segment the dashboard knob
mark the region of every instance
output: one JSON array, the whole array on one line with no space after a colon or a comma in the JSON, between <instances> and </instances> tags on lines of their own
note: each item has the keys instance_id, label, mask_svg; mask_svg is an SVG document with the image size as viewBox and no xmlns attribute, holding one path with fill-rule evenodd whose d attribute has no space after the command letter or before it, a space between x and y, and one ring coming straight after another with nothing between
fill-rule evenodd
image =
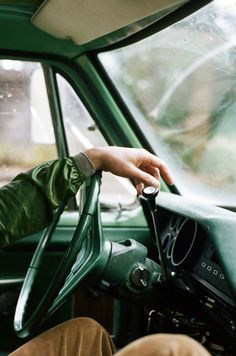
<instances>
[{"instance_id":1,"label":"dashboard knob","mask_svg":"<svg viewBox=\"0 0 236 356\"><path fill-rule=\"evenodd\" d=\"M142 192L142 195L147 199L149 207L151 211L155 211L156 209L156 205L155 200L159 192L159 189L153 186L147 186L149 187L145 187Z\"/></svg>"}]
</instances>

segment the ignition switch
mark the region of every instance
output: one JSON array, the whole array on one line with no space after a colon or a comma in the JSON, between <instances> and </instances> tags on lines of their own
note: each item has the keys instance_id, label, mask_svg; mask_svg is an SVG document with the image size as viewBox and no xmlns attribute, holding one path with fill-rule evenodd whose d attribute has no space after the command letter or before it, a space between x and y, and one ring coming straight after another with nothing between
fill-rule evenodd
<instances>
[{"instance_id":1,"label":"ignition switch","mask_svg":"<svg viewBox=\"0 0 236 356\"><path fill-rule=\"evenodd\" d=\"M133 284L137 287L147 287L148 283L150 279L150 272L146 267L139 264L138 264L136 268L133 271L131 275L131 280Z\"/></svg>"}]
</instances>

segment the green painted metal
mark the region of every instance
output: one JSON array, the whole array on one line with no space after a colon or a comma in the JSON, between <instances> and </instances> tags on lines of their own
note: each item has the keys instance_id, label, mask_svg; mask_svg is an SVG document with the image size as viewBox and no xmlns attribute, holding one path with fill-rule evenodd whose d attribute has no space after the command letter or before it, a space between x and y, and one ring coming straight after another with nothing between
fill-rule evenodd
<instances>
[{"instance_id":1,"label":"green painted metal","mask_svg":"<svg viewBox=\"0 0 236 356\"><path fill-rule=\"evenodd\" d=\"M90 106L97 114L97 120L101 129L109 137L109 141L115 143L113 144L137 147L141 147L141 145L131 129L126 119L112 97L110 92L104 83L95 66L87 55L83 55L76 59L75 62L77 64L81 77L80 87L87 99Z\"/></svg>"},{"instance_id":2,"label":"green painted metal","mask_svg":"<svg viewBox=\"0 0 236 356\"><path fill-rule=\"evenodd\" d=\"M61 107L60 103L60 99L59 92L57 84L56 76L52 68L44 64L43 67L49 103L52 118L58 153L59 157L65 157L69 155L68 145L67 144L65 131L63 123L63 116Z\"/></svg>"},{"instance_id":3,"label":"green painted metal","mask_svg":"<svg viewBox=\"0 0 236 356\"><path fill-rule=\"evenodd\" d=\"M39 57L48 56L52 57L58 56L66 58L73 58L83 51L71 40L64 40L58 39L34 27L30 20L33 13L32 8L19 6L16 5L12 6L1 4L0 7L0 31L1 35L0 42L0 54L8 53L6 54L11 55L11 51L13 56L24 55L24 53L30 53L32 57Z\"/></svg>"},{"instance_id":4,"label":"green painted metal","mask_svg":"<svg viewBox=\"0 0 236 356\"><path fill-rule=\"evenodd\" d=\"M78 57L69 63L62 61L45 58L43 62L54 68L54 71L60 73L72 86L83 102L100 129L107 141L111 144L121 146L142 147L141 142L138 140L122 112L101 77L99 72L90 57L86 55L83 55Z\"/></svg>"},{"instance_id":5,"label":"green painted metal","mask_svg":"<svg viewBox=\"0 0 236 356\"><path fill-rule=\"evenodd\" d=\"M135 221L131 221L127 220L127 226L125 227L116 226L114 221L112 221L112 226L103 227L103 233L106 240L109 241L118 242L130 239L134 239L139 242L145 246L150 246L150 232L147 226L142 226L142 222L138 227L138 217ZM73 215L70 218L70 224L74 226L66 226L57 228L53 237L50 243L50 249L58 252L65 251L69 243L74 232L76 219L74 213L67 213ZM5 250L8 254L13 255L18 252L19 254L20 252L19 259L23 251L34 252L42 232L38 233L20 240L10 246ZM0 261L6 264L8 259L4 262L4 255L2 255ZM14 257L15 262L17 257Z\"/></svg>"},{"instance_id":6,"label":"green painted metal","mask_svg":"<svg viewBox=\"0 0 236 356\"><path fill-rule=\"evenodd\" d=\"M103 281L111 285L113 290L117 293L123 296L131 292L136 296L145 294L158 284L161 279L161 267L153 261L148 258L147 257L148 252L145 246L134 240L128 239L130 240L118 243L112 243L112 252L111 257L102 277Z\"/></svg>"},{"instance_id":7,"label":"green painted metal","mask_svg":"<svg viewBox=\"0 0 236 356\"><path fill-rule=\"evenodd\" d=\"M111 243L105 239L102 228L100 207L98 197L100 186L100 182L96 176L96 178L92 177L88 195L79 224L74 234L71 244L71 248L63 264L67 264L73 261L74 262L70 273L67 278L64 285L61 289L59 294L55 299L48 312L49 316L53 313L75 289L85 278L92 276L92 280L96 280L100 278L107 264L111 251Z\"/></svg>"},{"instance_id":8,"label":"green painted metal","mask_svg":"<svg viewBox=\"0 0 236 356\"><path fill-rule=\"evenodd\" d=\"M91 51L111 48L113 46L127 45L150 35L170 25L210 2L212 0L199 0L198 2L191 0L186 4L181 6L177 5L149 16L125 27L94 40L84 45L78 45L69 39L58 39L40 30L33 25L31 21L32 16L42 1L18 1L0 2L0 33L4 34L1 39L1 49L17 52L23 52L39 53L43 55L54 56L60 56L66 58L74 58L80 54Z\"/></svg>"},{"instance_id":9,"label":"green painted metal","mask_svg":"<svg viewBox=\"0 0 236 356\"><path fill-rule=\"evenodd\" d=\"M1 49L8 51L14 51L14 56L18 51L19 53L29 52L33 54L47 55L51 57L56 56L60 56L64 58L74 58L80 54L95 50L108 49L117 46L127 45L150 35L178 21L185 16L205 5L212 0L200 0L197 2L193 0L178 9L179 5L174 6L170 9L167 9L147 17L125 27L94 40L84 45L78 45L69 39L58 39L36 28L31 22L31 18L41 1L30 2L18 1L0 2L0 33L4 34L1 39Z\"/></svg>"}]
</instances>

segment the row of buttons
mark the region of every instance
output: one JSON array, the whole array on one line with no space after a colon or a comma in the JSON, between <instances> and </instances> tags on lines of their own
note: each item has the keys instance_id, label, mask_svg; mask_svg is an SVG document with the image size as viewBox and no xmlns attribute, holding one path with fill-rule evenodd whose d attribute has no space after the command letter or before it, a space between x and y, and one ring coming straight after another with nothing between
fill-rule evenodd
<instances>
[{"instance_id":1,"label":"row of buttons","mask_svg":"<svg viewBox=\"0 0 236 356\"><path fill-rule=\"evenodd\" d=\"M213 273L213 275L217 276L218 274L219 278L221 278L223 280L225 278L223 273L222 273L216 269L211 266L212 265L207 265L207 263L203 261L201 263L201 267L204 268L208 269L206 270Z\"/></svg>"}]
</instances>

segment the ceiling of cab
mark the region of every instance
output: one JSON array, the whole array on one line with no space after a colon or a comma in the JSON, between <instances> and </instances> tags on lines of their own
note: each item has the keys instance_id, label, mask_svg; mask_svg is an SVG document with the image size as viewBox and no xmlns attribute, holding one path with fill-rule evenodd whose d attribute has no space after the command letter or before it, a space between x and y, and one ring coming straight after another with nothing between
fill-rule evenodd
<instances>
[{"instance_id":1,"label":"ceiling of cab","mask_svg":"<svg viewBox=\"0 0 236 356\"><path fill-rule=\"evenodd\" d=\"M27 5L32 5L37 7L38 6L42 4L43 2L43 0L0 0L0 4L5 4L14 6L17 5L17 6L24 5L22 6Z\"/></svg>"},{"instance_id":2,"label":"ceiling of cab","mask_svg":"<svg viewBox=\"0 0 236 356\"><path fill-rule=\"evenodd\" d=\"M115 33L115 42L127 37L145 27L178 8L190 0L98 0L46 0L33 16L32 20L33 24L42 30L49 33L54 36L65 39L70 38L76 43L80 45L88 43L111 33Z\"/></svg>"}]
</instances>

